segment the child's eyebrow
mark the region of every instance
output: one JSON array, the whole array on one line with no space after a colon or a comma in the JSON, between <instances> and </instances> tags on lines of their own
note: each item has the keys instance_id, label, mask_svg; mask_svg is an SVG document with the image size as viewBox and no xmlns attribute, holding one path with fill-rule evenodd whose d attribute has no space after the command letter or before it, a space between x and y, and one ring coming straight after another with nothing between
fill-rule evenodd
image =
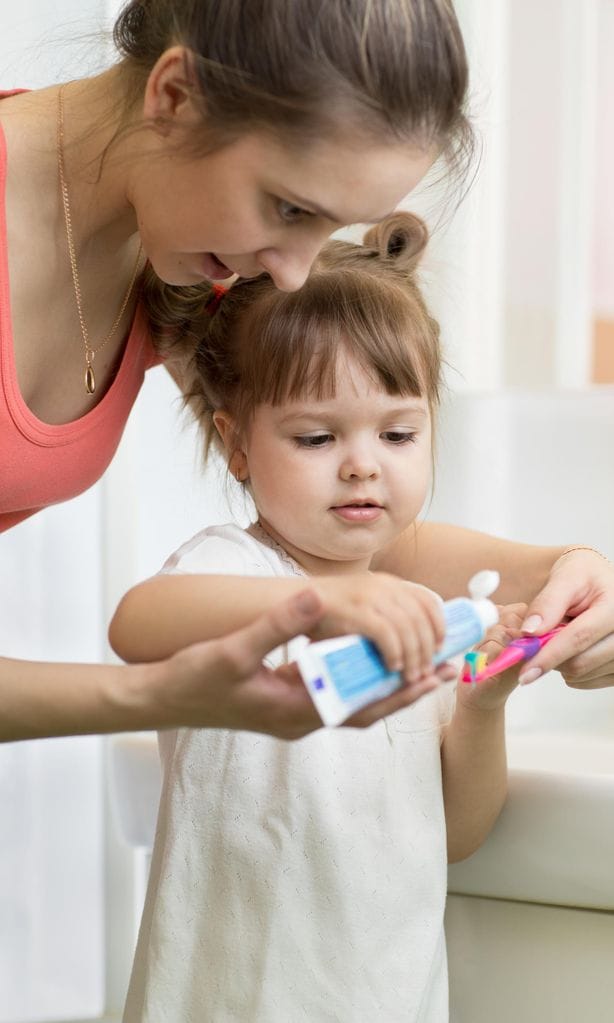
<instances>
[{"instance_id":1,"label":"child's eyebrow","mask_svg":"<svg viewBox=\"0 0 614 1023\"><path fill-rule=\"evenodd\" d=\"M321 419L325 417L339 417L339 409L334 403L298 406L279 419L280 425L300 419ZM382 408L380 414L383 419L387 419L405 415L410 415L414 418L426 419L430 413L423 404L415 402L409 402L390 408Z\"/></svg>"}]
</instances>

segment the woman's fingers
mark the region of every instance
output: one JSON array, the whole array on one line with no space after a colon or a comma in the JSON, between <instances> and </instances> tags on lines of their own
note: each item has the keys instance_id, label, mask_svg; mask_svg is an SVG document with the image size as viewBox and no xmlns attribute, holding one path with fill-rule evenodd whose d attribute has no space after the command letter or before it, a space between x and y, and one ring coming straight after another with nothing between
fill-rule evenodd
<instances>
[{"instance_id":1,"label":"woman's fingers","mask_svg":"<svg viewBox=\"0 0 614 1023\"><path fill-rule=\"evenodd\" d=\"M363 728L369 727L378 720L412 704L428 693L438 688L440 680L436 675L409 686L404 686L392 695L371 704L355 714L344 722L344 726Z\"/></svg>"},{"instance_id":2,"label":"woman's fingers","mask_svg":"<svg viewBox=\"0 0 614 1023\"><path fill-rule=\"evenodd\" d=\"M598 669L599 665L609 662L612 648L608 642L605 646L600 645L609 638L614 621L609 610L601 606L597 606L583 612L566 624L563 630L547 642L534 658L526 662L520 676L520 684L526 684L535 680L550 670L561 670L572 663L578 671L578 665L590 665L592 670Z\"/></svg>"},{"instance_id":3,"label":"woman's fingers","mask_svg":"<svg viewBox=\"0 0 614 1023\"><path fill-rule=\"evenodd\" d=\"M583 688L587 689L604 688L614 685L614 633L611 633L580 654L561 663L557 666L557 670L561 673L567 685L573 688Z\"/></svg>"},{"instance_id":4,"label":"woman's fingers","mask_svg":"<svg viewBox=\"0 0 614 1023\"><path fill-rule=\"evenodd\" d=\"M598 640L611 631L614 623L614 568L600 555L590 550L579 549L562 556L554 565L545 586L529 605L523 627L523 631L540 634L553 628L568 617L578 619L587 611L601 611L600 620L589 623L591 628L595 625L601 630ZM559 649L565 649L565 641L557 644ZM573 656L574 652L570 645L569 656ZM579 630L575 635L576 640L581 635ZM573 633L566 634L570 636L570 644Z\"/></svg>"}]
</instances>

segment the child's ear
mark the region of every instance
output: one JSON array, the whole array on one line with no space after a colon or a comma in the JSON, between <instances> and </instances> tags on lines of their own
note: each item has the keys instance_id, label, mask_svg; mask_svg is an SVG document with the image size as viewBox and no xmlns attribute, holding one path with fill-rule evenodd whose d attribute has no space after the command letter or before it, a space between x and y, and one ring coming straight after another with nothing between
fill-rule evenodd
<instances>
[{"instance_id":1,"label":"child's ear","mask_svg":"<svg viewBox=\"0 0 614 1023\"><path fill-rule=\"evenodd\" d=\"M228 461L228 469L239 482L246 482L249 474L248 469L247 456L239 444L239 437L234 418L224 410L216 410L213 414L213 421L224 446Z\"/></svg>"}]
</instances>

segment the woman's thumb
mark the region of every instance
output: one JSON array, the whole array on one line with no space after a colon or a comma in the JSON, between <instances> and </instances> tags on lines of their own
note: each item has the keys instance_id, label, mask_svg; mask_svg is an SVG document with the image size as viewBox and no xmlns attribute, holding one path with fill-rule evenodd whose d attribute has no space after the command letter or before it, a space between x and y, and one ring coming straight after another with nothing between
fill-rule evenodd
<instances>
[{"instance_id":1,"label":"woman's thumb","mask_svg":"<svg viewBox=\"0 0 614 1023\"><path fill-rule=\"evenodd\" d=\"M268 653L276 647L312 629L323 613L323 605L321 599L314 589L307 588L279 603L240 632L240 642L244 649L247 657L255 668Z\"/></svg>"}]
</instances>

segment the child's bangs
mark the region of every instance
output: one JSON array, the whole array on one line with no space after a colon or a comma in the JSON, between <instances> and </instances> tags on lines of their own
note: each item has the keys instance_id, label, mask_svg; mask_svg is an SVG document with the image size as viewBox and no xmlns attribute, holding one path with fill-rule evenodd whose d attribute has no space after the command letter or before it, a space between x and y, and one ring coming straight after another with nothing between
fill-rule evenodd
<instances>
[{"instance_id":1,"label":"child's bangs","mask_svg":"<svg viewBox=\"0 0 614 1023\"><path fill-rule=\"evenodd\" d=\"M241 389L246 403L253 409L259 404L279 405L287 401L306 399L326 400L335 396L340 354L349 354L373 380L389 394L420 396L426 393L431 399L428 354L432 345L407 295L395 286L389 287L355 272L341 276L329 273L314 275L300 291L289 294L277 294L252 318L249 330L258 341L245 347Z\"/></svg>"}]
</instances>

